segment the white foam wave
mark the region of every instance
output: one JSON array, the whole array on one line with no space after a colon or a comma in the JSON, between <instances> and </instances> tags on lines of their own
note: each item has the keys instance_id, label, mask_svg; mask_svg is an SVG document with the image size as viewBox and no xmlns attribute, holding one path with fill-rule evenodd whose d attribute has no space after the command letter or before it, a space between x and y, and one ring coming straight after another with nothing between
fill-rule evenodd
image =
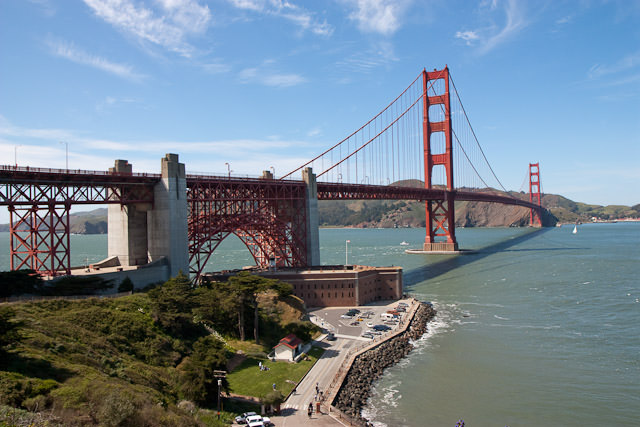
<instances>
[{"instance_id":1,"label":"white foam wave","mask_svg":"<svg viewBox=\"0 0 640 427\"><path fill-rule=\"evenodd\" d=\"M494 314L494 316L493 317L500 320L511 320L508 318L499 316Z\"/></svg>"}]
</instances>

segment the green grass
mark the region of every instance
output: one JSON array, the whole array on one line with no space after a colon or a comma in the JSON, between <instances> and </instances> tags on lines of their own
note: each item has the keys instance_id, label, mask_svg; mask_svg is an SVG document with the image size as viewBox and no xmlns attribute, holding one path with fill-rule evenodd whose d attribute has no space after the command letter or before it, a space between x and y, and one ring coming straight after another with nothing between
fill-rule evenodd
<instances>
[{"instance_id":1,"label":"green grass","mask_svg":"<svg viewBox=\"0 0 640 427\"><path fill-rule=\"evenodd\" d=\"M323 349L314 346L309 353L309 360L303 360L297 363L290 363L282 361L272 362L249 357L231 373L226 376L233 393L249 396L259 397L263 397L272 390L272 384L276 383L276 389L280 391L285 397L289 394L293 388L304 376L311 368L324 351ZM259 371L259 365L260 361L270 369L267 371Z\"/></svg>"}]
</instances>

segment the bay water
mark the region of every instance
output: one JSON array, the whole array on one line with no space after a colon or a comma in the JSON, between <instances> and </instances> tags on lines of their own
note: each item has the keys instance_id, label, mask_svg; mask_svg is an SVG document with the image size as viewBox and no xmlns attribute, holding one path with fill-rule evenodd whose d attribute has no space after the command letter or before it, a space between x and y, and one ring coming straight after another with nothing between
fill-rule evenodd
<instances>
[{"instance_id":1,"label":"bay water","mask_svg":"<svg viewBox=\"0 0 640 427\"><path fill-rule=\"evenodd\" d=\"M583 224L574 235L572 226L535 230L511 228L456 230L460 247L469 251L459 255L408 255L403 252L408 247L418 248L424 239L425 229L324 229L320 231L322 264L354 264L404 267L404 292L433 303L438 313L427 334L415 343L415 349L406 359L390 369L376 382L364 414L378 426L455 426L457 419L464 419L467 427L490 426L640 426L640 223ZM73 266L94 262L106 257L107 240L104 235L71 236ZM225 240L208 265L208 270L230 269L252 264L249 252L236 237ZM9 234L0 232L0 270L9 269ZM399 245L405 240L410 246Z\"/></svg>"}]
</instances>

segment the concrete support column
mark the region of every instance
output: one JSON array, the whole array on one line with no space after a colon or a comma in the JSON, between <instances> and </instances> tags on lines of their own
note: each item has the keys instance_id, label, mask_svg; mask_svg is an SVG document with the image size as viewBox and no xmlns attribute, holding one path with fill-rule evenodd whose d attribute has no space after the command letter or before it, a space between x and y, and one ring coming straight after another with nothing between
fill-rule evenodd
<instances>
[{"instance_id":1,"label":"concrete support column","mask_svg":"<svg viewBox=\"0 0 640 427\"><path fill-rule=\"evenodd\" d=\"M151 262L163 257L168 258L170 269L170 276L174 278L181 270L184 274L189 275L188 218L187 193L185 167L184 163L179 163L177 154L167 154L161 159L162 180L156 184L154 191L154 208L148 212L147 222L148 246L148 252Z\"/></svg>"},{"instance_id":2,"label":"concrete support column","mask_svg":"<svg viewBox=\"0 0 640 427\"><path fill-rule=\"evenodd\" d=\"M305 200L306 218L306 233L307 255L307 266L320 266L319 235L319 223L317 187L316 177L311 168L307 167L302 172L302 178L306 185L306 196Z\"/></svg>"},{"instance_id":3,"label":"concrete support column","mask_svg":"<svg viewBox=\"0 0 640 427\"><path fill-rule=\"evenodd\" d=\"M147 212L150 208L150 204L143 204L142 203L125 205L113 204L108 205L108 257L117 257L120 265L125 266L141 265L147 263ZM114 167L109 169L109 173L122 174L132 174L132 165L125 160L116 160Z\"/></svg>"}]
</instances>

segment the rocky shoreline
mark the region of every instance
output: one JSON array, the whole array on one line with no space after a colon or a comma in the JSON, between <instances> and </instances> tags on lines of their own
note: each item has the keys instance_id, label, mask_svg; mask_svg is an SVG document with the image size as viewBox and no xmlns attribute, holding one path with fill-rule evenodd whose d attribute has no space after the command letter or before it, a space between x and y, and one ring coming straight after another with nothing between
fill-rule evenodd
<instances>
[{"instance_id":1,"label":"rocky shoreline","mask_svg":"<svg viewBox=\"0 0 640 427\"><path fill-rule=\"evenodd\" d=\"M369 396L372 383L381 376L386 368L395 364L404 358L414 348L410 341L419 339L427 330L427 324L436 316L436 310L428 303L420 303L410 325L405 332L358 356L350 369L334 402L334 406L345 414L360 422L367 422L367 420L361 417L361 411Z\"/></svg>"}]
</instances>

